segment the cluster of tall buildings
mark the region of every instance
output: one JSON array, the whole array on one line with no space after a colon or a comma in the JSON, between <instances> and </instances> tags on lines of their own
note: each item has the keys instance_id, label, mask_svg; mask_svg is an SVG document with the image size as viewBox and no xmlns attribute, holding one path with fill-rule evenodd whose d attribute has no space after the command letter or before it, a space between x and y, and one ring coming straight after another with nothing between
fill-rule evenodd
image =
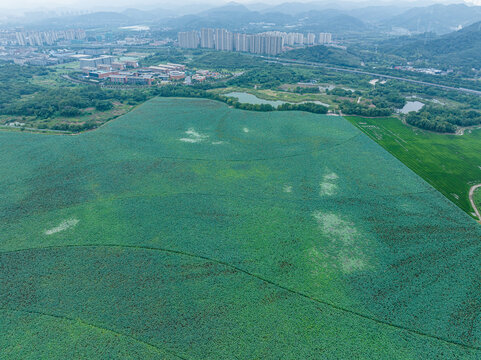
<instances>
[{"instance_id":1,"label":"cluster of tall buildings","mask_svg":"<svg viewBox=\"0 0 481 360\"><path fill-rule=\"evenodd\" d=\"M207 28L200 31L191 31L178 33L178 38L179 46L183 48L207 48L225 51L232 51L247 52L261 54L275 55L281 52L284 44L281 36L267 33L253 34L233 33L224 29L213 29Z\"/></svg>"},{"instance_id":2,"label":"cluster of tall buildings","mask_svg":"<svg viewBox=\"0 0 481 360\"><path fill-rule=\"evenodd\" d=\"M332 39L332 34L328 33L321 33L317 36L311 32L306 35L299 33L290 33L273 31L256 34L233 33L223 29L217 29L205 28L198 31L178 32L178 42L180 47L185 48L207 48L226 51L232 51L247 52L261 54L276 55L283 51L284 46L327 44L331 43Z\"/></svg>"},{"instance_id":3,"label":"cluster of tall buildings","mask_svg":"<svg viewBox=\"0 0 481 360\"><path fill-rule=\"evenodd\" d=\"M33 31L25 32L27 31L19 32L15 32L16 41L17 45L24 46L35 46L52 45L61 40L82 40L86 38L86 34L84 30L78 29L69 29L71 30L57 31L52 30L50 31Z\"/></svg>"},{"instance_id":4,"label":"cluster of tall buildings","mask_svg":"<svg viewBox=\"0 0 481 360\"><path fill-rule=\"evenodd\" d=\"M322 33L316 34L312 33L308 33L305 35L302 33L297 33L291 32L289 33L276 31L272 31L265 34L280 36L283 38L284 45L287 46L303 45L330 44L332 41L332 33Z\"/></svg>"}]
</instances>

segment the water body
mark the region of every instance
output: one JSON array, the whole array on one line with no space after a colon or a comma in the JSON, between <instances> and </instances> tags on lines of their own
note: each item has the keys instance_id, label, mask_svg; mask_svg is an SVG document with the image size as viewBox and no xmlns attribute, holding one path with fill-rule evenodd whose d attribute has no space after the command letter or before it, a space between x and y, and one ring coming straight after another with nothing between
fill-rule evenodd
<instances>
[{"instance_id":1,"label":"water body","mask_svg":"<svg viewBox=\"0 0 481 360\"><path fill-rule=\"evenodd\" d=\"M150 28L149 26L141 25L136 25L134 26L129 26L121 27L119 28L123 30L140 31L146 31L150 30Z\"/></svg>"},{"instance_id":2,"label":"water body","mask_svg":"<svg viewBox=\"0 0 481 360\"><path fill-rule=\"evenodd\" d=\"M424 103L417 101L408 101L403 108L398 111L401 113L406 114L413 111L417 112L418 111L422 109L424 105Z\"/></svg>"},{"instance_id":3,"label":"water body","mask_svg":"<svg viewBox=\"0 0 481 360\"><path fill-rule=\"evenodd\" d=\"M329 104L326 104L319 101L306 101L297 103L281 101L277 100L267 100L261 99L252 94L244 92L231 92L223 95L237 98L239 102L243 103L256 104L268 104L274 107L287 103L293 104L312 103L329 107Z\"/></svg>"}]
</instances>

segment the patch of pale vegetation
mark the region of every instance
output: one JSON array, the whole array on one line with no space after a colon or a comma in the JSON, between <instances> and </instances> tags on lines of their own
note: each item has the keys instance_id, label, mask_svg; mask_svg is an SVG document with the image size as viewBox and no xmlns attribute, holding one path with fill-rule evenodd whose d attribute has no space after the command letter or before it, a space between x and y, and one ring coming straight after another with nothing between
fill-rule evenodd
<instances>
[{"instance_id":1,"label":"patch of pale vegetation","mask_svg":"<svg viewBox=\"0 0 481 360\"><path fill-rule=\"evenodd\" d=\"M209 136L198 132L193 128L189 128L185 133L189 137L180 138L179 140L183 142L192 143L198 143L206 140Z\"/></svg>"},{"instance_id":2,"label":"patch of pale vegetation","mask_svg":"<svg viewBox=\"0 0 481 360\"><path fill-rule=\"evenodd\" d=\"M73 227L77 225L79 221L78 219L70 219L66 220L61 223L56 227L47 230L46 229L44 233L47 235L51 235L68 229Z\"/></svg>"},{"instance_id":3,"label":"patch of pale vegetation","mask_svg":"<svg viewBox=\"0 0 481 360\"><path fill-rule=\"evenodd\" d=\"M344 273L353 273L351 272L366 270L369 266L368 256L364 253L360 242L366 241L359 233L354 224L343 219L337 214L318 211L312 214L317 223L322 233L327 240L325 244L322 248L317 246L312 249L309 254L313 261L324 270L333 269L339 269Z\"/></svg>"},{"instance_id":4,"label":"patch of pale vegetation","mask_svg":"<svg viewBox=\"0 0 481 360\"><path fill-rule=\"evenodd\" d=\"M291 193L292 191L292 186L288 185L284 185L283 190L283 191L287 193Z\"/></svg>"},{"instance_id":5,"label":"patch of pale vegetation","mask_svg":"<svg viewBox=\"0 0 481 360\"><path fill-rule=\"evenodd\" d=\"M332 173L327 174L323 176L324 181L334 181L338 179L340 177L337 174L332 172Z\"/></svg>"},{"instance_id":6,"label":"patch of pale vegetation","mask_svg":"<svg viewBox=\"0 0 481 360\"><path fill-rule=\"evenodd\" d=\"M332 196L336 194L338 186L335 184L327 182L323 183L320 183L320 190L319 192L320 196Z\"/></svg>"},{"instance_id":7,"label":"patch of pale vegetation","mask_svg":"<svg viewBox=\"0 0 481 360\"><path fill-rule=\"evenodd\" d=\"M323 176L323 180L320 184L320 188L319 195L324 197L325 196L332 196L336 194L337 192L338 186L336 183L338 179L339 178L337 174L333 173L329 173Z\"/></svg>"}]
</instances>

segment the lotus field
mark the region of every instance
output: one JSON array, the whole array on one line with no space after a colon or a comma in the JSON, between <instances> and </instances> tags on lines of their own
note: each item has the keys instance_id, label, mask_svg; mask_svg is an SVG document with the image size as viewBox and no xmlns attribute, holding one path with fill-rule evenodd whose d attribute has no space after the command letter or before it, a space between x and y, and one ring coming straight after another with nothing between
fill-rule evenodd
<instances>
[{"instance_id":1,"label":"lotus field","mask_svg":"<svg viewBox=\"0 0 481 360\"><path fill-rule=\"evenodd\" d=\"M222 103L198 99L155 98L98 130L74 136L0 132L0 359L462 359L481 358L481 230L480 225L344 118L299 112L251 112L233 109Z\"/></svg>"}]
</instances>

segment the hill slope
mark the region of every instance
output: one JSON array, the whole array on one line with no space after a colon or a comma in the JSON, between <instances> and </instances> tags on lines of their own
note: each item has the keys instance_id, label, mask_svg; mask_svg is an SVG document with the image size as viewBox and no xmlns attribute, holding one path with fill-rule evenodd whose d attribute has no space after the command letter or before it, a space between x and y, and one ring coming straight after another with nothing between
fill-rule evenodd
<instances>
[{"instance_id":1,"label":"hill slope","mask_svg":"<svg viewBox=\"0 0 481 360\"><path fill-rule=\"evenodd\" d=\"M465 66L469 68L481 68L481 21L461 30L441 36L425 35L412 38L405 37L389 41L382 47L384 51L400 55L415 60L425 60L446 65Z\"/></svg>"}]
</instances>

